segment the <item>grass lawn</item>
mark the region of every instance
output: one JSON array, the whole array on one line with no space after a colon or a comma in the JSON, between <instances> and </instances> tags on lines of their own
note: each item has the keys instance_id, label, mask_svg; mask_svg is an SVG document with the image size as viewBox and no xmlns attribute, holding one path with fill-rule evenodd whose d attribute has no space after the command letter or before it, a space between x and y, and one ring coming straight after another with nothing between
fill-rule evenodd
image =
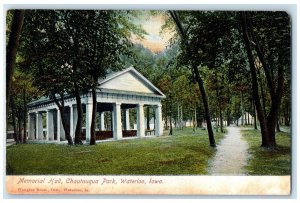
<instances>
[{"instance_id":1,"label":"grass lawn","mask_svg":"<svg viewBox=\"0 0 300 203\"><path fill-rule=\"evenodd\" d=\"M290 134L285 132L281 132L276 134L276 141L278 146L277 149L270 150L260 147L261 143L261 135L259 130L242 130L243 137L248 141L249 147L250 158L247 165L246 169L249 175L291 175L291 139Z\"/></svg>"},{"instance_id":2,"label":"grass lawn","mask_svg":"<svg viewBox=\"0 0 300 203\"><path fill-rule=\"evenodd\" d=\"M99 143L94 146L85 145L77 146L71 146L59 144L32 144L14 145L7 147L7 175L30 175L51 174L49 175L60 174L76 174L80 175L115 174L142 175L153 174L157 175L196 174L208 174L207 170L208 160L213 157L216 150L210 147L208 139L207 132L199 129L194 133L191 128L186 128L182 130L174 130L174 136L163 136L155 138L134 139ZM216 143L224 136L219 133L215 133Z\"/></svg>"}]
</instances>

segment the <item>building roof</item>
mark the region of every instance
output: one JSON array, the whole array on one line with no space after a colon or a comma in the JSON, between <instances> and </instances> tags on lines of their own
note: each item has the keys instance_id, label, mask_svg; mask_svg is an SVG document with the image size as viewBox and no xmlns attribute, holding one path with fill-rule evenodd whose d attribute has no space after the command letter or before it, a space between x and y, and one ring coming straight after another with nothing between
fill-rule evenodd
<instances>
[{"instance_id":1,"label":"building roof","mask_svg":"<svg viewBox=\"0 0 300 203\"><path fill-rule=\"evenodd\" d=\"M130 92L143 93L147 93L147 91L142 91L139 88L134 86L135 85L146 86L144 87L149 89L149 93L153 93L165 99L165 95L156 87L146 78L133 67L132 66L128 68L110 75L104 79L99 81L99 88L107 89L107 88L106 84L112 81L117 84L123 82L127 82L130 87L129 91L125 88L120 86L114 86L116 89L113 90L121 90ZM123 77L123 81L122 82L121 77L129 74L130 73L133 78Z\"/></svg>"},{"instance_id":2,"label":"building roof","mask_svg":"<svg viewBox=\"0 0 300 203\"><path fill-rule=\"evenodd\" d=\"M98 91L101 92L106 92L120 94L130 94L144 96L152 96L156 97L165 98L166 96L146 78L133 67L132 66L128 68L121 71L115 72L107 75L107 77L102 79L98 80L99 84ZM52 100L48 97L43 96L43 97L33 101L28 104L29 106L37 104L40 104L48 102L52 102ZM69 94L65 93L65 98L70 98L71 96ZM61 98L58 94L56 98Z\"/></svg>"}]
</instances>

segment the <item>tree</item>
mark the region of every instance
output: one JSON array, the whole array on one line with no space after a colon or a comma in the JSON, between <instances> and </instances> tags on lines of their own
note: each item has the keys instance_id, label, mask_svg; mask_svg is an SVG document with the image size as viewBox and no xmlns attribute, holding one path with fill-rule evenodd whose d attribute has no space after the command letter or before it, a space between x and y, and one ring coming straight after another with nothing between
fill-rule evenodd
<instances>
[{"instance_id":1,"label":"tree","mask_svg":"<svg viewBox=\"0 0 300 203\"><path fill-rule=\"evenodd\" d=\"M8 42L6 49L6 94L8 99L7 102L7 108L8 110L10 94L11 89L12 77L14 71L15 65L16 60L17 50L19 46L19 41L23 24L24 20L25 11L23 10L15 10L13 14L13 18L12 19L10 32Z\"/></svg>"},{"instance_id":2,"label":"tree","mask_svg":"<svg viewBox=\"0 0 300 203\"><path fill-rule=\"evenodd\" d=\"M290 68L290 23L287 13L281 12L241 12L240 15L243 37L247 54L248 61L250 65L252 80L252 92L261 128L262 138L262 142L261 146L272 148L276 146L275 129L278 119L285 80L285 70ZM258 77L257 70L263 69L264 74L267 82L268 90L270 97L270 109L267 114L261 103L258 86Z\"/></svg>"},{"instance_id":3,"label":"tree","mask_svg":"<svg viewBox=\"0 0 300 203\"><path fill-rule=\"evenodd\" d=\"M60 110L63 124L69 144L72 144L72 140L65 122L64 113L64 96L67 92L76 98L78 116L75 133L75 145L81 142L81 133L83 112L81 102L81 94L87 94L91 89L93 100L93 109L91 127L91 140L90 144L95 144L95 128L96 102L96 89L98 85L98 79L105 77L108 71L117 70L120 66L120 55L125 53L129 44L128 39L132 33L142 36L143 30L128 21L129 12L123 11L67 10L56 10L54 11L30 11L31 16L27 22L28 32L26 46L29 54L26 58L33 58L30 62L36 75L45 80L37 82L41 89L46 89L45 94L54 100ZM32 44L35 39L38 43Z\"/></svg>"},{"instance_id":4,"label":"tree","mask_svg":"<svg viewBox=\"0 0 300 203\"><path fill-rule=\"evenodd\" d=\"M211 102L213 107L215 108L211 108L217 113L215 113L215 117L217 120L217 124L216 126L218 131L218 126L220 126L220 129L223 134L224 131L223 126L223 122L224 118L223 117L223 113L225 110L228 104L228 99L226 94L225 93L226 88L225 87L229 84L225 80L224 76L221 71L222 69L222 71L226 70L226 67L221 67L223 68L218 68L210 70L209 69L207 70L206 68L206 77L205 84L208 90L209 90L209 95L208 93Z\"/></svg>"},{"instance_id":5,"label":"tree","mask_svg":"<svg viewBox=\"0 0 300 203\"><path fill-rule=\"evenodd\" d=\"M65 13L60 11L31 10L27 12L27 17L25 21L24 36L22 39L22 53L23 61L21 62L22 66L27 68L27 70L31 72L34 78L34 85L43 91L45 96L46 96L53 100L56 104L58 106L66 138L71 146L73 141L68 129L65 113L64 99L65 95L68 91L71 92L74 88L74 80L77 83L81 82L78 71L75 71L70 62L74 56L74 47L71 46L71 38L66 31L65 27L66 25L63 19Z\"/></svg>"},{"instance_id":6,"label":"tree","mask_svg":"<svg viewBox=\"0 0 300 203\"><path fill-rule=\"evenodd\" d=\"M132 44L128 41L132 33L141 36L145 33L141 28L129 22L129 19L132 13L125 11L107 11L103 10L101 11L89 11L83 15L85 15L85 28L88 24L88 29L84 38L83 56L85 56L83 62L87 70L88 84L87 86L92 90L93 106L91 126L91 137L90 144L94 145L96 140L95 127L95 122L97 103L97 96L96 90L98 86L98 79L105 77L108 71L118 70L122 68L120 56L129 54L128 48Z\"/></svg>"},{"instance_id":7,"label":"tree","mask_svg":"<svg viewBox=\"0 0 300 203\"><path fill-rule=\"evenodd\" d=\"M210 145L215 147L215 143L213 131L211 123L211 118L208 101L202 78L198 67L207 65L208 66L214 66L217 61L216 48L219 42L219 37L223 35L224 31L228 30L228 25L227 21L220 23L221 19L225 19L224 15L218 14L213 13L215 12L183 12L179 13L175 11L169 11L170 14L175 23L182 42L183 50L183 57L191 69L195 79L197 81L201 94L201 96L205 112L205 116L207 123L207 128L209 137ZM179 16L183 16L184 21Z\"/></svg>"},{"instance_id":8,"label":"tree","mask_svg":"<svg viewBox=\"0 0 300 203\"><path fill-rule=\"evenodd\" d=\"M32 76L23 71L17 66L17 67L14 72L12 80L12 84L10 100L11 111L8 112L8 121L12 120L15 138L16 143L26 143L26 134L27 128L26 130L27 124L26 120L27 116L27 102L31 100L33 98L37 98L37 97L42 94L32 85Z\"/></svg>"},{"instance_id":9,"label":"tree","mask_svg":"<svg viewBox=\"0 0 300 203\"><path fill-rule=\"evenodd\" d=\"M162 101L162 105L163 117L165 117L165 124L166 128L168 125L167 123L169 119L170 127L169 135L172 135L173 133L172 125L173 109L173 91L171 90L172 86L172 84L171 77L168 75L164 75L158 83L158 88L166 95L166 99Z\"/></svg>"}]
</instances>

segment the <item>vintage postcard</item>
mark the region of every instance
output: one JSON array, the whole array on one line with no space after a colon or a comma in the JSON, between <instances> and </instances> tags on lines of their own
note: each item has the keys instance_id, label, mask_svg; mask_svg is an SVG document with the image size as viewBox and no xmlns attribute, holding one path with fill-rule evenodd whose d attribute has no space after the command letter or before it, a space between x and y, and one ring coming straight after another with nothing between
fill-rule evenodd
<instances>
[{"instance_id":1,"label":"vintage postcard","mask_svg":"<svg viewBox=\"0 0 300 203\"><path fill-rule=\"evenodd\" d=\"M84 194L223 195L290 195L292 175L292 135L291 131L292 117L291 91L292 57L292 26L295 15L283 10L270 11L244 10L225 11L213 10L171 10L39 9L11 9L6 12L6 149L6 191L9 195L30 194Z\"/></svg>"}]
</instances>

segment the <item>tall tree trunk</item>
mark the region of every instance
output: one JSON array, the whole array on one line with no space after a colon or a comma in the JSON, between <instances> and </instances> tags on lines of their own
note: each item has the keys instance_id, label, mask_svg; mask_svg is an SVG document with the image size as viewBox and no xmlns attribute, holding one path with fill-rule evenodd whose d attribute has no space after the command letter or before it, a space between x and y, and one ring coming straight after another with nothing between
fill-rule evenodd
<instances>
[{"instance_id":1,"label":"tall tree trunk","mask_svg":"<svg viewBox=\"0 0 300 203\"><path fill-rule=\"evenodd\" d=\"M241 111L240 107L241 109L240 104L237 104L236 111L238 116L237 123L237 127L239 124L239 119L241 114L240 109Z\"/></svg>"},{"instance_id":2,"label":"tall tree trunk","mask_svg":"<svg viewBox=\"0 0 300 203\"><path fill-rule=\"evenodd\" d=\"M283 93L284 83L284 71L282 66L279 66L278 69L277 89L275 92L274 98L273 96L271 99L271 108L269 114L267 118L267 123L270 135L271 141L270 146L272 147L276 146L275 130L277 122L278 122L278 118L280 110L280 106Z\"/></svg>"},{"instance_id":3,"label":"tall tree trunk","mask_svg":"<svg viewBox=\"0 0 300 203\"><path fill-rule=\"evenodd\" d=\"M214 137L213 128L212 128L210 112L209 108L208 101L205 89L204 87L202 77L201 79L199 71L197 67L194 67L196 81L197 81L200 90L202 101L204 106L205 114L205 118L207 122L208 137L209 137L210 146L215 147L216 147L216 145Z\"/></svg>"},{"instance_id":4,"label":"tall tree trunk","mask_svg":"<svg viewBox=\"0 0 300 203\"><path fill-rule=\"evenodd\" d=\"M91 132L90 145L94 145L96 144L96 140L95 125L95 121L97 109L97 100L96 89L94 88L92 88L92 98L93 102L92 113L92 117L90 131Z\"/></svg>"},{"instance_id":5,"label":"tall tree trunk","mask_svg":"<svg viewBox=\"0 0 300 203\"><path fill-rule=\"evenodd\" d=\"M248 122L249 120L251 127L253 124L253 118L252 120L249 116L249 113L252 117L253 115L253 102L252 97L249 98L250 102L250 108L248 114ZM250 113L251 111L251 115Z\"/></svg>"},{"instance_id":6,"label":"tall tree trunk","mask_svg":"<svg viewBox=\"0 0 300 203\"><path fill-rule=\"evenodd\" d=\"M180 109L180 123L181 129L184 129L182 128L186 126L186 122L183 121L183 107L181 104Z\"/></svg>"},{"instance_id":7,"label":"tall tree trunk","mask_svg":"<svg viewBox=\"0 0 300 203\"><path fill-rule=\"evenodd\" d=\"M60 101L61 99L60 103L54 94L52 96L54 100L54 101L56 104L58 106L61 118L61 121L65 132L65 136L67 140L69 145L73 145L73 141L71 136L70 133L70 128L67 123L67 121L65 115L65 111L64 98L63 94L65 93L61 93L60 96ZM59 136L58 134L57 136Z\"/></svg>"},{"instance_id":8,"label":"tall tree trunk","mask_svg":"<svg viewBox=\"0 0 300 203\"><path fill-rule=\"evenodd\" d=\"M216 93L219 109L219 113L218 111L219 117L220 126L220 130L223 134L224 131L223 130L223 121L222 112L220 98L219 88L217 85Z\"/></svg>"},{"instance_id":9,"label":"tall tree trunk","mask_svg":"<svg viewBox=\"0 0 300 203\"><path fill-rule=\"evenodd\" d=\"M240 116L239 118L240 114L240 105L238 104L236 104L235 109L235 113L237 116L236 122L236 126L239 126L239 122Z\"/></svg>"},{"instance_id":10,"label":"tall tree trunk","mask_svg":"<svg viewBox=\"0 0 300 203\"><path fill-rule=\"evenodd\" d=\"M220 122L220 129L222 133L224 132L223 127L223 118L221 108L219 108L219 112Z\"/></svg>"},{"instance_id":11,"label":"tall tree trunk","mask_svg":"<svg viewBox=\"0 0 300 203\"><path fill-rule=\"evenodd\" d=\"M181 127L180 116L181 116L180 112L180 108L181 107L177 106L177 115L178 113L177 117L179 117L177 119L175 118L174 117L175 127L180 129Z\"/></svg>"},{"instance_id":12,"label":"tall tree trunk","mask_svg":"<svg viewBox=\"0 0 300 203\"><path fill-rule=\"evenodd\" d=\"M197 110L195 106L195 128L197 128Z\"/></svg>"},{"instance_id":13,"label":"tall tree trunk","mask_svg":"<svg viewBox=\"0 0 300 203\"><path fill-rule=\"evenodd\" d=\"M290 113L289 109L288 104L285 110L284 119L284 124L285 126L289 126L290 125L289 120L289 111Z\"/></svg>"},{"instance_id":14,"label":"tall tree trunk","mask_svg":"<svg viewBox=\"0 0 300 203\"><path fill-rule=\"evenodd\" d=\"M243 98L243 93L241 90L241 113L242 117L241 115L242 120L241 121L241 125L244 125L244 111Z\"/></svg>"},{"instance_id":15,"label":"tall tree trunk","mask_svg":"<svg viewBox=\"0 0 300 203\"><path fill-rule=\"evenodd\" d=\"M253 54L252 56L251 44L248 31L247 24L246 14L243 12L241 14L242 27L243 33L243 37L245 44L248 59L250 66L251 75L252 81L252 93L257 111L259 121L260 121L261 132L262 136L262 142L261 146L263 147L267 147L272 146L271 140L269 136L269 133L266 119L260 102L258 88L257 76Z\"/></svg>"},{"instance_id":16,"label":"tall tree trunk","mask_svg":"<svg viewBox=\"0 0 300 203\"><path fill-rule=\"evenodd\" d=\"M77 117L78 115L77 122L75 132L75 144L82 144L81 135L82 137L82 129L83 113L81 99L79 89L77 84L75 84L75 94L77 109Z\"/></svg>"},{"instance_id":17,"label":"tall tree trunk","mask_svg":"<svg viewBox=\"0 0 300 203\"><path fill-rule=\"evenodd\" d=\"M170 128L169 135L173 135L173 131L172 122L172 118L171 115L169 120L170 124Z\"/></svg>"},{"instance_id":18,"label":"tall tree trunk","mask_svg":"<svg viewBox=\"0 0 300 203\"><path fill-rule=\"evenodd\" d=\"M231 109L227 108L226 117L227 115L227 126L230 126L230 110Z\"/></svg>"},{"instance_id":19,"label":"tall tree trunk","mask_svg":"<svg viewBox=\"0 0 300 203\"><path fill-rule=\"evenodd\" d=\"M172 98L170 95L169 100L166 101L166 106L167 104L166 108L167 110L167 114L169 114L169 122L170 126L169 131L169 135L173 135L172 119L172 106L170 105L172 105L171 101L172 103Z\"/></svg>"},{"instance_id":20,"label":"tall tree trunk","mask_svg":"<svg viewBox=\"0 0 300 203\"><path fill-rule=\"evenodd\" d=\"M19 45L19 40L24 20L24 18L25 10L15 10L13 16L11 26L11 30L9 35L8 44L6 48L6 96L7 100L6 109L8 109L9 105L10 92L11 90L12 77L14 70L16 59L17 50Z\"/></svg>"},{"instance_id":21,"label":"tall tree trunk","mask_svg":"<svg viewBox=\"0 0 300 203\"><path fill-rule=\"evenodd\" d=\"M207 124L208 135L210 144L210 146L214 147L216 146L214 136L213 130L211 122L210 112L209 108L208 101L207 97L202 78L201 77L199 72L198 67L195 63L195 61L192 61L192 72L193 70L195 80L196 80L200 90L202 100L204 107L205 113L205 117ZM180 20L176 11L169 11L177 27L182 40L189 55L192 56L192 50L190 49L190 45L188 41L187 37Z\"/></svg>"},{"instance_id":22,"label":"tall tree trunk","mask_svg":"<svg viewBox=\"0 0 300 203\"><path fill-rule=\"evenodd\" d=\"M228 105L226 113L227 121L227 126L230 126L230 106ZM227 104L230 104L230 99L231 95L230 94L230 89L228 84L227 87L227 95L228 101L227 99Z\"/></svg>"},{"instance_id":23,"label":"tall tree trunk","mask_svg":"<svg viewBox=\"0 0 300 203\"><path fill-rule=\"evenodd\" d=\"M257 119L255 118L257 118L256 114L256 110L254 102L254 99L253 101L253 107L254 121L254 129L257 130Z\"/></svg>"},{"instance_id":24,"label":"tall tree trunk","mask_svg":"<svg viewBox=\"0 0 300 203\"><path fill-rule=\"evenodd\" d=\"M192 115L191 119L193 130L194 133L195 131L195 121L193 116Z\"/></svg>"},{"instance_id":25,"label":"tall tree trunk","mask_svg":"<svg viewBox=\"0 0 300 203\"><path fill-rule=\"evenodd\" d=\"M284 68L282 65L278 65L277 82L273 83L271 74L269 70L270 70L270 68L267 63L264 57L260 44L257 39L253 29L251 20L247 21L250 32L251 35L255 45L255 49L257 53L259 59L262 64L263 68L266 78L270 95L271 97L271 108L269 113L267 117L267 123L269 134L270 141L269 146L271 147L275 147L276 145L275 132L275 128L277 123L280 110L282 95L283 97L284 85ZM277 84L277 87L275 88L275 84ZM280 54L279 57L283 57Z\"/></svg>"},{"instance_id":26,"label":"tall tree trunk","mask_svg":"<svg viewBox=\"0 0 300 203\"><path fill-rule=\"evenodd\" d=\"M70 126L68 126L66 117L65 116L65 106L63 106L59 108L61 117L62 124L65 132L65 136L67 140L69 145L73 145L73 141L71 136L70 133Z\"/></svg>"},{"instance_id":27,"label":"tall tree trunk","mask_svg":"<svg viewBox=\"0 0 300 203\"><path fill-rule=\"evenodd\" d=\"M168 127L168 117L166 113L165 120L165 128L167 131Z\"/></svg>"},{"instance_id":28,"label":"tall tree trunk","mask_svg":"<svg viewBox=\"0 0 300 203\"><path fill-rule=\"evenodd\" d=\"M202 128L203 127L202 122L203 124L203 119L202 118L200 105L198 105L197 108L198 109L197 114L197 126L198 128Z\"/></svg>"},{"instance_id":29,"label":"tall tree trunk","mask_svg":"<svg viewBox=\"0 0 300 203\"><path fill-rule=\"evenodd\" d=\"M250 125L250 116L248 111L247 116L247 125Z\"/></svg>"},{"instance_id":30,"label":"tall tree trunk","mask_svg":"<svg viewBox=\"0 0 300 203\"><path fill-rule=\"evenodd\" d=\"M180 126L182 130L184 126L183 119L183 108L181 104L180 109Z\"/></svg>"},{"instance_id":31,"label":"tall tree trunk","mask_svg":"<svg viewBox=\"0 0 300 203\"><path fill-rule=\"evenodd\" d=\"M265 94L266 94L263 87L263 83L261 75L260 70L258 70L258 78L260 86L261 95L262 101L262 106L265 117L266 115L266 101Z\"/></svg>"},{"instance_id":32,"label":"tall tree trunk","mask_svg":"<svg viewBox=\"0 0 300 203\"><path fill-rule=\"evenodd\" d=\"M10 104L12 117L13 125L13 132L14 130L13 136L16 143L17 144L19 144L19 141L17 133L18 132L17 127L16 117L15 108L14 100L12 94L10 97Z\"/></svg>"},{"instance_id":33,"label":"tall tree trunk","mask_svg":"<svg viewBox=\"0 0 300 203\"><path fill-rule=\"evenodd\" d=\"M216 132L218 132L219 126L219 117L217 115L219 113L216 113L216 117L215 116L216 120L216 127L215 125Z\"/></svg>"}]
</instances>

